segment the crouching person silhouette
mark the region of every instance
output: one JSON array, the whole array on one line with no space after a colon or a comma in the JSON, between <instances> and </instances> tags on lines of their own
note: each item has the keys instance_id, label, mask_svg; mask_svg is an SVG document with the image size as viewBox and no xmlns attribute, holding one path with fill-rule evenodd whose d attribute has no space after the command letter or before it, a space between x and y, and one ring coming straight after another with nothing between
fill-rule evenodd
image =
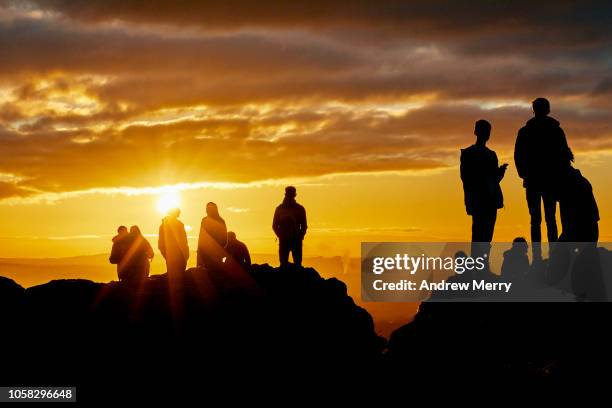
<instances>
[{"instance_id":1,"label":"crouching person silhouette","mask_svg":"<svg viewBox=\"0 0 612 408\"><path fill-rule=\"evenodd\" d=\"M112 243L113 243L111 251L109 258L109 263L117 265L117 271L118 279L122 280L121 279L121 264L125 256L127 249L127 242L128 230L126 226L122 225L117 228L117 235L112 238Z\"/></svg>"},{"instance_id":2,"label":"crouching person silhouette","mask_svg":"<svg viewBox=\"0 0 612 408\"><path fill-rule=\"evenodd\" d=\"M472 242L471 253L472 257L488 257L490 251L498 209L503 207L503 196L500 183L503 178L508 165L504 164L498 167L498 159L495 152L485 146L490 137L491 125L487 120L478 120L475 124L476 143L469 147L461 150L461 158L460 173L463 184L465 205L467 214L472 216Z\"/></svg>"},{"instance_id":3,"label":"crouching person silhouette","mask_svg":"<svg viewBox=\"0 0 612 408\"><path fill-rule=\"evenodd\" d=\"M563 181L559 188L558 195L560 207L562 229L562 233L559 240L565 242L582 242L597 243L599 236L598 222L600 218L598 208L590 182L583 176L580 171L570 166L566 171L566 176L561 178Z\"/></svg>"},{"instance_id":4,"label":"crouching person silhouette","mask_svg":"<svg viewBox=\"0 0 612 408\"><path fill-rule=\"evenodd\" d=\"M171 279L180 277L184 274L189 256L189 251L186 232L184 225L178 218L180 214L179 208L170 210L167 216L163 219L159 229L158 247L162 255L166 261L168 277Z\"/></svg>"},{"instance_id":5,"label":"crouching person silhouette","mask_svg":"<svg viewBox=\"0 0 612 408\"><path fill-rule=\"evenodd\" d=\"M140 284L143 280L149 276L150 268L150 262L154 255L152 247L142 234L138 226L133 225L124 240L126 248L125 256L120 264L119 278L126 283L136 285Z\"/></svg>"},{"instance_id":6,"label":"crouching person silhouette","mask_svg":"<svg viewBox=\"0 0 612 408\"><path fill-rule=\"evenodd\" d=\"M249 251L246 245L242 242L237 239L234 232L231 231L227 233L227 239L226 250L229 262L232 262L240 266L245 269L251 267L251 259Z\"/></svg>"},{"instance_id":7,"label":"crouching person silhouette","mask_svg":"<svg viewBox=\"0 0 612 408\"><path fill-rule=\"evenodd\" d=\"M559 242L552 252L547 273L547 277L550 284L555 284L565 289L572 291L578 300L605 300L605 291L597 245L599 234L598 222L600 218L597 204L589 181L582 175L580 171L569 166L561 177L557 193L560 209L562 232L559 238ZM571 278L568 282L565 278L571 267Z\"/></svg>"},{"instance_id":8,"label":"crouching person silhouette","mask_svg":"<svg viewBox=\"0 0 612 408\"><path fill-rule=\"evenodd\" d=\"M303 241L307 228L306 213L305 208L296 202L296 188L292 186L285 187L285 197L282 203L276 209L274 214L272 227L279 241L279 260L282 267L288 264L289 253L291 252L293 259L295 265L301 266L302 262L302 253Z\"/></svg>"}]
</instances>

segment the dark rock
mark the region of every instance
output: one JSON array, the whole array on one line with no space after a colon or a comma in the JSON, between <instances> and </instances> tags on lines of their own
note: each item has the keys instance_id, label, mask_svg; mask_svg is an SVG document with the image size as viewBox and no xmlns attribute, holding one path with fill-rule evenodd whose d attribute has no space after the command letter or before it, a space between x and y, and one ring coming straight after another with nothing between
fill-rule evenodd
<instances>
[{"instance_id":1,"label":"dark rock","mask_svg":"<svg viewBox=\"0 0 612 408\"><path fill-rule=\"evenodd\" d=\"M115 282L105 284L82 280L57 280L25 290L0 279L3 312L22 317L11 332L3 338L3 348L11 350L2 371L10 374L10 383L41 384L95 384L111 380L120 383L143 381L153 384L161 380L177 383L192 380L194 375L231 369L243 376L252 370L257 372L263 367L277 367L279 373L307 366L339 368L351 360L364 364L379 360L386 342L374 332L373 318L347 295L346 285L336 279L323 279L314 269L297 267L273 268L268 265L253 265L250 271L209 271L190 269L180 281L169 280L167 275L152 276L137 287Z\"/></svg>"}]
</instances>

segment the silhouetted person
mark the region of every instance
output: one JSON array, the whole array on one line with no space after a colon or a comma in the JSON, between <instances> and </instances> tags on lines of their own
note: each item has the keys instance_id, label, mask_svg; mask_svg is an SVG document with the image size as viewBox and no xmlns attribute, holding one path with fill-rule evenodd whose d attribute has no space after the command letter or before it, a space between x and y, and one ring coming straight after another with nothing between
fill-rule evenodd
<instances>
[{"instance_id":1,"label":"silhouetted person","mask_svg":"<svg viewBox=\"0 0 612 408\"><path fill-rule=\"evenodd\" d=\"M226 224L219 214L217 205L210 201L206 206L206 216L202 219L201 224L198 242L197 257L197 267L213 268L220 266L225 255L224 248L227 242L227 231Z\"/></svg>"},{"instance_id":2,"label":"silhouetted person","mask_svg":"<svg viewBox=\"0 0 612 408\"><path fill-rule=\"evenodd\" d=\"M478 120L475 124L474 133L477 139L475 144L461 151L461 159L460 172L463 185L466 210L467 214L472 216L472 257L488 255L496 221L497 209L503 208L503 196L500 183L503 178L508 164L498 165L498 159L495 152L485 146L490 137L491 125L487 120Z\"/></svg>"},{"instance_id":3,"label":"silhouetted person","mask_svg":"<svg viewBox=\"0 0 612 408\"><path fill-rule=\"evenodd\" d=\"M512 247L503 253L503 261L501 269L501 275L505 280L512 281L516 281L525 277L529 271L530 265L528 255L528 244L525 238L521 237L513 239Z\"/></svg>"},{"instance_id":4,"label":"silhouetted person","mask_svg":"<svg viewBox=\"0 0 612 408\"><path fill-rule=\"evenodd\" d=\"M307 230L306 212L303 206L297 203L295 199L296 195L296 188L292 186L285 187L285 197L282 203L275 210L272 227L279 240L279 258L281 266L287 265L290 251L295 265L301 265L302 261L302 250L303 240Z\"/></svg>"},{"instance_id":5,"label":"silhouetted person","mask_svg":"<svg viewBox=\"0 0 612 408\"><path fill-rule=\"evenodd\" d=\"M242 242L237 239L235 233L231 231L227 233L227 241L226 248L227 255L230 259L230 260L243 267L243 268L247 268L251 266L251 259L249 251L246 245Z\"/></svg>"},{"instance_id":6,"label":"silhouetted person","mask_svg":"<svg viewBox=\"0 0 612 408\"><path fill-rule=\"evenodd\" d=\"M583 176L579 170L570 167L566 172L566 177L560 176L561 183L558 194L559 198L561 218L562 230L560 241L567 242L582 242L597 243L599 236L599 231L598 227L599 215L598 207L594 196L590 182Z\"/></svg>"},{"instance_id":7,"label":"silhouetted person","mask_svg":"<svg viewBox=\"0 0 612 408\"><path fill-rule=\"evenodd\" d=\"M127 248L122 265L120 280L130 283L139 283L149 276L150 268L150 262L154 255L152 247L142 234L138 226L133 225L125 239Z\"/></svg>"},{"instance_id":8,"label":"silhouetted person","mask_svg":"<svg viewBox=\"0 0 612 408\"><path fill-rule=\"evenodd\" d=\"M182 276L186 269L187 261L189 257L189 251L186 232L184 225L178 218L180 215L180 209L172 209L162 221L159 231L159 236L158 247L162 255L166 259L167 271L170 278Z\"/></svg>"},{"instance_id":9,"label":"silhouetted person","mask_svg":"<svg viewBox=\"0 0 612 408\"><path fill-rule=\"evenodd\" d=\"M543 202L548 239L550 243L558 240L558 233L555 215L557 198L555 196L556 184L560 173L565 171L573 160L573 154L567 143L566 137L558 121L549 116L550 110L550 102L544 98L536 98L532 104L534 115L518 133L515 146L514 158L518 174L523 180L531 221L531 236L534 259L541 259L541 225L542 219L541 208Z\"/></svg>"},{"instance_id":10,"label":"silhouetted person","mask_svg":"<svg viewBox=\"0 0 612 408\"><path fill-rule=\"evenodd\" d=\"M549 284L561 286L566 290L572 290L578 298L590 299L599 296L593 295L598 292L593 288L593 282L600 281L598 269L597 244L599 233L598 227L599 213L596 201L593 194L591 184L581 174L579 170L569 167L566 172L558 175L560 181L557 194L559 199L562 231L559 241L551 251L549 266L547 270L547 280ZM574 271L571 276L572 284L565 279L573 266ZM579 276L575 271L584 270L584 276Z\"/></svg>"},{"instance_id":11,"label":"silhouetted person","mask_svg":"<svg viewBox=\"0 0 612 408\"><path fill-rule=\"evenodd\" d=\"M113 245L112 246L111 253L109 257L109 263L117 265L117 271L118 277L120 280L121 272L121 263L125 256L127 250L126 239L128 235L128 230L126 226L120 225L117 230L117 235L112 238Z\"/></svg>"}]
</instances>

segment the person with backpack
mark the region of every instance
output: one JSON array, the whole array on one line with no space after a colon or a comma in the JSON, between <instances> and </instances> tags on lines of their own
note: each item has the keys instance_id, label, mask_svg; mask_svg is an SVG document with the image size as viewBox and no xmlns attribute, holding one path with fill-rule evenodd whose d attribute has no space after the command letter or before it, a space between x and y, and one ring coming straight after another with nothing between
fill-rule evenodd
<instances>
[{"instance_id":1,"label":"person with backpack","mask_svg":"<svg viewBox=\"0 0 612 408\"><path fill-rule=\"evenodd\" d=\"M285 188L285 196L283 201L276 209L274 214L272 227L279 241L279 258L281 266L288 266L289 253L291 253L295 265L301 266L302 262L302 252L303 240L307 230L306 212L304 207L296 202L295 196L297 195L295 186L289 186Z\"/></svg>"},{"instance_id":2,"label":"person with backpack","mask_svg":"<svg viewBox=\"0 0 612 408\"><path fill-rule=\"evenodd\" d=\"M533 258L537 260L542 260L541 240L542 204L544 208L544 216L547 228L547 235L549 243L558 241L558 230L556 220L556 209L558 198L555 193L559 188L560 174L565 174L574 159L573 153L568 145L565 134L558 121L550 116L550 102L544 98L537 98L532 103L534 115L519 131L516 139L514 157L516 168L519 175L523 180L530 217Z\"/></svg>"},{"instance_id":3,"label":"person with backpack","mask_svg":"<svg viewBox=\"0 0 612 408\"><path fill-rule=\"evenodd\" d=\"M227 229L225 221L220 216L217 205L213 202L209 202L206 206L206 215L202 220L199 235L197 253L197 267L203 267L208 269L221 266L223 259L226 255L224 248L227 242Z\"/></svg>"}]
</instances>

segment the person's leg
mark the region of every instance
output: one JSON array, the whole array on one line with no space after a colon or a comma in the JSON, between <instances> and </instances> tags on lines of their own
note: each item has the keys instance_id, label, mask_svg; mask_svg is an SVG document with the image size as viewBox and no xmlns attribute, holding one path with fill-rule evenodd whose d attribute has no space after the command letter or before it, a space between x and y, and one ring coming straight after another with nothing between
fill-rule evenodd
<instances>
[{"instance_id":1,"label":"person's leg","mask_svg":"<svg viewBox=\"0 0 612 408\"><path fill-rule=\"evenodd\" d=\"M526 191L527 204L529 209L531 229L531 236L533 256L534 260L542 258L541 249L541 223L542 219L541 210L541 193L535 189L527 186Z\"/></svg>"},{"instance_id":2,"label":"person's leg","mask_svg":"<svg viewBox=\"0 0 612 408\"><path fill-rule=\"evenodd\" d=\"M482 214L472 214L472 221L471 256L475 258L476 257L480 256L481 251L480 247L483 240L483 224L484 218Z\"/></svg>"},{"instance_id":3,"label":"person's leg","mask_svg":"<svg viewBox=\"0 0 612 408\"><path fill-rule=\"evenodd\" d=\"M497 210L494 210L487 214L483 224L483 242L487 242L489 243L493 241L494 232L496 221Z\"/></svg>"},{"instance_id":4,"label":"person's leg","mask_svg":"<svg viewBox=\"0 0 612 408\"><path fill-rule=\"evenodd\" d=\"M486 258L485 262L486 270L490 271L489 261L491 248L491 243L493 239L495 226L496 222L497 210L495 209L483 215L482 229L482 241L479 256Z\"/></svg>"},{"instance_id":5,"label":"person's leg","mask_svg":"<svg viewBox=\"0 0 612 408\"><path fill-rule=\"evenodd\" d=\"M558 232L556 220L556 212L557 202L553 195L549 193L542 194L542 199L544 207L544 215L547 228L547 232L548 242L556 242L558 239Z\"/></svg>"},{"instance_id":6,"label":"person's leg","mask_svg":"<svg viewBox=\"0 0 612 408\"><path fill-rule=\"evenodd\" d=\"M279 240L279 261L281 266L284 266L288 264L289 251L290 249L288 244L290 244L285 240Z\"/></svg>"},{"instance_id":7,"label":"person's leg","mask_svg":"<svg viewBox=\"0 0 612 408\"><path fill-rule=\"evenodd\" d=\"M295 265L300 266L302 265L302 247L303 241L299 239L294 242L292 251L293 259Z\"/></svg>"}]
</instances>

